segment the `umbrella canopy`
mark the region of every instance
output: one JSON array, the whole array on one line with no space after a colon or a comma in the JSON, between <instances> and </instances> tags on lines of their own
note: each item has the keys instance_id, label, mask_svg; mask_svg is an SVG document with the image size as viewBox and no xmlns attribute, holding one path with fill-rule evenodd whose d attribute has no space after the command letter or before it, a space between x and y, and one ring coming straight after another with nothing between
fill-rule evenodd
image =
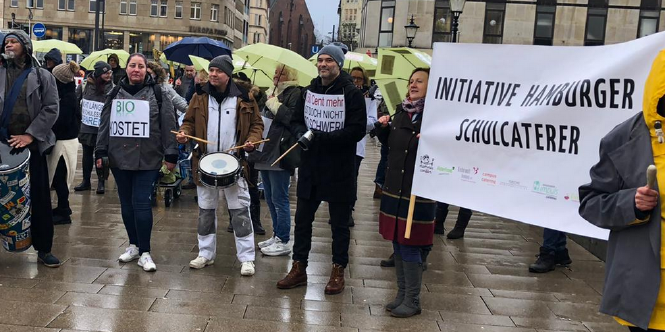
<instances>
[{"instance_id":1,"label":"umbrella canopy","mask_svg":"<svg viewBox=\"0 0 665 332\"><path fill-rule=\"evenodd\" d=\"M258 70L262 70L272 81L272 75L279 64L284 64L294 69L298 72L298 82L303 86L308 86L310 83L318 74L316 67L306 59L294 52L277 46L261 43L249 45L237 50L234 54L239 59L247 60L250 65Z\"/></svg>"},{"instance_id":2,"label":"umbrella canopy","mask_svg":"<svg viewBox=\"0 0 665 332\"><path fill-rule=\"evenodd\" d=\"M230 48L220 41L214 40L207 37L186 37L181 40L171 44L164 49L164 53L169 61L173 61L187 65L193 65L188 55L193 55L208 59L212 59L221 55L227 55L231 56L232 52Z\"/></svg>"},{"instance_id":3,"label":"umbrella canopy","mask_svg":"<svg viewBox=\"0 0 665 332\"><path fill-rule=\"evenodd\" d=\"M344 68L342 68L348 72L355 67L360 67L367 71L375 71L378 64L378 60L369 56L365 54L353 52L347 52L345 55ZM313 56L309 58L309 61L316 65L317 61L318 54L314 54Z\"/></svg>"},{"instance_id":4,"label":"umbrella canopy","mask_svg":"<svg viewBox=\"0 0 665 332\"><path fill-rule=\"evenodd\" d=\"M111 54L116 54L118 57L120 62L119 65L120 67L125 68L128 59L130 54L124 50L110 49L106 49L102 50L93 52L81 62L81 66L82 66L89 70L93 68L95 63L99 61L108 62L108 59Z\"/></svg>"},{"instance_id":5,"label":"umbrella canopy","mask_svg":"<svg viewBox=\"0 0 665 332\"><path fill-rule=\"evenodd\" d=\"M66 54L83 54L82 50L76 45L71 43L59 40L53 39L43 40L33 41L33 50L36 52L47 52L54 48L58 49L61 53Z\"/></svg>"},{"instance_id":6,"label":"umbrella canopy","mask_svg":"<svg viewBox=\"0 0 665 332\"><path fill-rule=\"evenodd\" d=\"M394 114L397 105L403 101L408 91L408 80L412 72L416 68L430 68L432 59L430 55L414 49L404 47L400 48L385 48L379 49L378 64L374 78L382 94L390 113Z\"/></svg>"}]
</instances>

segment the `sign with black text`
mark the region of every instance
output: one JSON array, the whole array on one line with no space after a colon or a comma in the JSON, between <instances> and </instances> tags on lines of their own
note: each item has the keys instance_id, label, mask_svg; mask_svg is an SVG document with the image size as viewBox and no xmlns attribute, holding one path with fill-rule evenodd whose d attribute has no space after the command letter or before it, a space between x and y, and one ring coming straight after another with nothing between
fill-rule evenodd
<instances>
[{"instance_id":1,"label":"sign with black text","mask_svg":"<svg viewBox=\"0 0 665 332\"><path fill-rule=\"evenodd\" d=\"M150 130L150 109L149 102L145 100L119 99L114 99L111 106L110 129L110 136L115 137L138 138L149 138Z\"/></svg>"},{"instance_id":2,"label":"sign with black text","mask_svg":"<svg viewBox=\"0 0 665 332\"><path fill-rule=\"evenodd\" d=\"M304 110L305 123L306 123L308 129L314 129L326 132L330 132L344 128L345 116L345 102L344 95L331 95L319 94L308 91L306 95Z\"/></svg>"}]
</instances>

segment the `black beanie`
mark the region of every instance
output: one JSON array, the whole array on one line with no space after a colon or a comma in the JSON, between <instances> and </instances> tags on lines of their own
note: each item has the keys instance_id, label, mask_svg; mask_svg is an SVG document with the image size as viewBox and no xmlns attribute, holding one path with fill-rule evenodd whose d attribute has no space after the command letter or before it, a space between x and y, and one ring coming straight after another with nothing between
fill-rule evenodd
<instances>
[{"instance_id":1,"label":"black beanie","mask_svg":"<svg viewBox=\"0 0 665 332\"><path fill-rule=\"evenodd\" d=\"M95 63L93 77L95 78L99 77L108 72L111 71L111 67L108 63L101 61L99 61Z\"/></svg>"}]
</instances>

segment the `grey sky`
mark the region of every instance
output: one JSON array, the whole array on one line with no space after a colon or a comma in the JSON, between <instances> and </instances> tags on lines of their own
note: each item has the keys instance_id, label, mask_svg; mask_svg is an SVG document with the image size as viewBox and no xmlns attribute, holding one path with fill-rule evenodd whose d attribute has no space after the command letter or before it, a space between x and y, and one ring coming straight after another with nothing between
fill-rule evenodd
<instances>
[{"instance_id":1,"label":"grey sky","mask_svg":"<svg viewBox=\"0 0 665 332\"><path fill-rule=\"evenodd\" d=\"M333 30L333 25L337 26L339 22L339 17L337 14L337 9L339 4L339 0L305 0L306 2L316 29L323 35L325 35Z\"/></svg>"}]
</instances>

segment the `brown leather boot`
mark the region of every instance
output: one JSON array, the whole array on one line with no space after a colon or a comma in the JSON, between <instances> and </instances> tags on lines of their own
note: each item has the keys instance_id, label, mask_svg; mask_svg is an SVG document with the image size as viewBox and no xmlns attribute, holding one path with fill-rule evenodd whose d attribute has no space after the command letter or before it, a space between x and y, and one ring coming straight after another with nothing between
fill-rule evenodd
<instances>
[{"instance_id":1,"label":"brown leather boot","mask_svg":"<svg viewBox=\"0 0 665 332\"><path fill-rule=\"evenodd\" d=\"M306 266L304 262L297 261L293 261L291 270L284 278L277 283L277 288L282 289L289 289L305 285L307 284Z\"/></svg>"},{"instance_id":2,"label":"brown leather boot","mask_svg":"<svg viewBox=\"0 0 665 332\"><path fill-rule=\"evenodd\" d=\"M344 267L338 264L333 264L333 267L329 281L325 288L325 294L332 295L340 293L344 290L345 285L344 276Z\"/></svg>"}]
</instances>

